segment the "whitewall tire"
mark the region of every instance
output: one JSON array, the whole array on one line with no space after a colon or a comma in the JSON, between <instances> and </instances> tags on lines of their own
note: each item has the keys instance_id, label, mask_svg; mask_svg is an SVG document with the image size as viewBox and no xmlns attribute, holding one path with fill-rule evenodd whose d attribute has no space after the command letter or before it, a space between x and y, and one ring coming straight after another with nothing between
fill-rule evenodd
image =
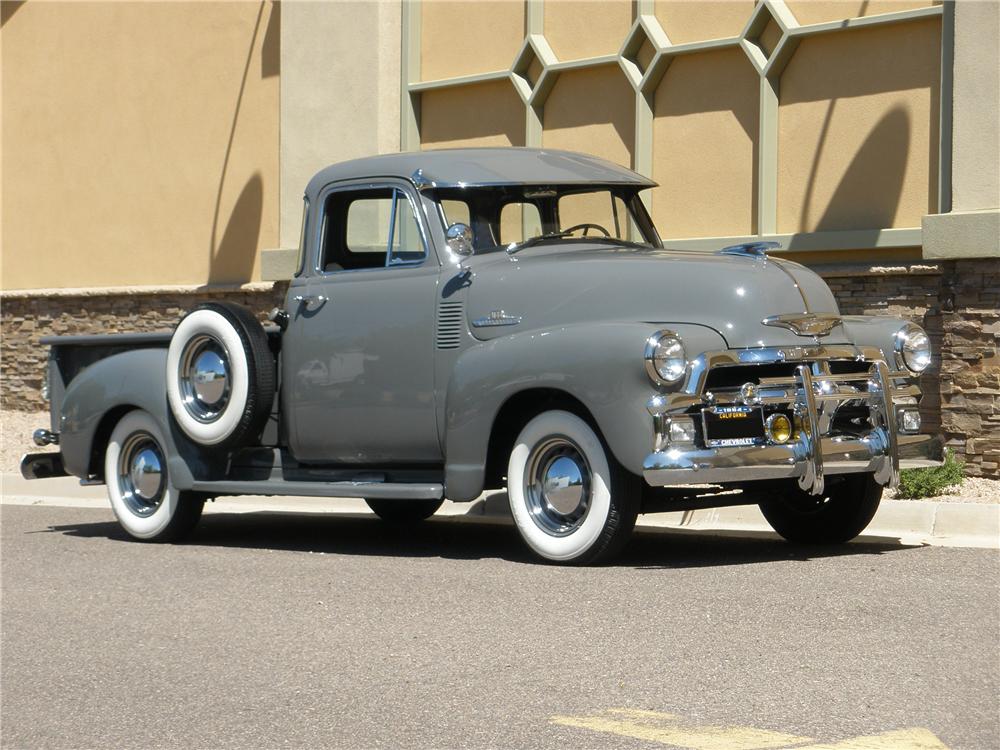
<instances>
[{"instance_id":1,"label":"whitewall tire","mask_svg":"<svg viewBox=\"0 0 1000 750\"><path fill-rule=\"evenodd\" d=\"M508 465L508 496L514 521L523 540L534 553L547 560L566 563L591 563L607 559L617 553L628 539L634 526L640 500L636 478L625 470L609 455L597 434L583 419L567 411L553 410L537 415L522 430L514 442Z\"/></svg>"},{"instance_id":2,"label":"whitewall tire","mask_svg":"<svg viewBox=\"0 0 1000 750\"><path fill-rule=\"evenodd\" d=\"M244 308L228 303L207 303L187 314L174 331L168 350L166 380L167 396L173 418L184 433L200 446L223 448L238 446L259 435L270 413L274 395L275 367L266 336L258 321Z\"/></svg>"},{"instance_id":3,"label":"whitewall tire","mask_svg":"<svg viewBox=\"0 0 1000 750\"><path fill-rule=\"evenodd\" d=\"M170 482L165 444L161 427L151 415L144 411L136 410L126 414L117 424L112 432L105 454L104 474L112 510L123 529L134 538L147 541L176 541L190 533L199 520L205 499L196 493L182 492L173 487Z\"/></svg>"}]
</instances>

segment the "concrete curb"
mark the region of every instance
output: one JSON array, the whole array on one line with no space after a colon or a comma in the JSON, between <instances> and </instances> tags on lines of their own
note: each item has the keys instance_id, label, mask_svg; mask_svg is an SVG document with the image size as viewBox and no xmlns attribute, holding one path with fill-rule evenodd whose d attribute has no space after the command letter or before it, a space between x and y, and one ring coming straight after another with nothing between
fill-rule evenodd
<instances>
[{"instance_id":1,"label":"concrete curb","mask_svg":"<svg viewBox=\"0 0 1000 750\"><path fill-rule=\"evenodd\" d=\"M887 538L898 539L901 544L1000 549L1000 505L935 501L884 500L870 527L855 543L883 541ZM721 534L732 536L777 538L755 505L650 514L639 517L638 528ZM75 478L28 481L15 474L2 474L0 478L0 498L4 505L35 505L108 509L104 486L80 486ZM286 512L311 513L371 514L363 500L289 497L230 497L206 505L206 513ZM505 492L491 492L471 503L444 503L437 516L467 522L512 523Z\"/></svg>"}]
</instances>

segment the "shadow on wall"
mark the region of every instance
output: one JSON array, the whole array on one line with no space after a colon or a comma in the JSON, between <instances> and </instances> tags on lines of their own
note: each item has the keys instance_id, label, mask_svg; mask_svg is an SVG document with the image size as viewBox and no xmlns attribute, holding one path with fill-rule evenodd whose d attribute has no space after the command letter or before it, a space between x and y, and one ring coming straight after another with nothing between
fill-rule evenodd
<instances>
[{"instance_id":1,"label":"shadow on wall","mask_svg":"<svg viewBox=\"0 0 1000 750\"><path fill-rule=\"evenodd\" d=\"M9 19L25 4L26 0L4 0L4 2L0 3L0 27L6 24Z\"/></svg>"},{"instance_id":2,"label":"shadow on wall","mask_svg":"<svg viewBox=\"0 0 1000 750\"><path fill-rule=\"evenodd\" d=\"M618 65L613 64L584 71L572 71L561 73L545 104L543 119L546 134L561 130L570 131L582 131L593 125L610 124L628 153L633 155L635 134L634 117L635 106L633 90ZM601 151L601 144L595 144L594 148L590 149L568 146L614 159Z\"/></svg>"},{"instance_id":3,"label":"shadow on wall","mask_svg":"<svg viewBox=\"0 0 1000 750\"><path fill-rule=\"evenodd\" d=\"M756 144L759 124L759 77L746 55L739 49L725 50L680 57L671 63L656 91L654 102L656 117L679 117L710 112L727 111L731 113L749 139Z\"/></svg>"},{"instance_id":4,"label":"shadow on wall","mask_svg":"<svg viewBox=\"0 0 1000 750\"><path fill-rule=\"evenodd\" d=\"M251 278L261 229L263 209L263 180L260 173L256 172L245 185L233 207L226 228L214 251L209 272L209 283L244 282Z\"/></svg>"},{"instance_id":5,"label":"shadow on wall","mask_svg":"<svg viewBox=\"0 0 1000 750\"><path fill-rule=\"evenodd\" d=\"M280 75L280 4L279 0L274 0L271 5L271 9L268 18L267 26L261 49L261 79Z\"/></svg>"},{"instance_id":6,"label":"shadow on wall","mask_svg":"<svg viewBox=\"0 0 1000 750\"><path fill-rule=\"evenodd\" d=\"M501 145L524 146L524 106L508 79L440 90L423 92L416 100L421 141L424 148L476 145Z\"/></svg>"},{"instance_id":7,"label":"shadow on wall","mask_svg":"<svg viewBox=\"0 0 1000 750\"><path fill-rule=\"evenodd\" d=\"M883 116L871 131L852 159L815 227L815 231L835 231L844 229L845 217L856 223L855 233L870 234L869 246L876 247L882 227L891 227L898 211L906 174L911 128L910 116L903 107L894 107ZM813 166L802 211L801 226L808 226L812 190L823 145L822 139ZM787 244L786 250L813 249L807 232L793 234ZM863 206L859 206L858 195L867 196ZM827 117L832 115L833 105L832 101Z\"/></svg>"},{"instance_id":8,"label":"shadow on wall","mask_svg":"<svg viewBox=\"0 0 1000 750\"><path fill-rule=\"evenodd\" d=\"M231 212L222 238L218 238L222 199L246 85L267 0L261 0L250 41L239 90L237 96L231 127L219 180L210 243L211 259L207 283L242 283L251 280L259 242L263 211L263 180L260 172L255 172L244 186ZM277 75L280 57L279 43L280 5L273 1L261 50L261 76Z\"/></svg>"},{"instance_id":9,"label":"shadow on wall","mask_svg":"<svg viewBox=\"0 0 1000 750\"><path fill-rule=\"evenodd\" d=\"M909 115L905 109L897 106L889 110L873 128L847 168L816 227L816 231L842 229L844 217L849 216L861 227L892 227L898 210L906 171L909 149L911 125ZM870 196L863 207L858 205L857 195ZM803 216L803 227L807 218Z\"/></svg>"}]
</instances>

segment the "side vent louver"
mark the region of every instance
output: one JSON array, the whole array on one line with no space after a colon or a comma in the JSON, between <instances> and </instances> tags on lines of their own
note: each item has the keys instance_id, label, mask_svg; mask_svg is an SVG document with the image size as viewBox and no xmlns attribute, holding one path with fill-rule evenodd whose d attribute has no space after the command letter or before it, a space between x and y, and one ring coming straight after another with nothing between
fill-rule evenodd
<instances>
[{"instance_id":1,"label":"side vent louver","mask_svg":"<svg viewBox=\"0 0 1000 750\"><path fill-rule=\"evenodd\" d=\"M460 302L442 302L439 307L438 314L436 344L438 349L455 349L459 347L464 323L464 304Z\"/></svg>"}]
</instances>

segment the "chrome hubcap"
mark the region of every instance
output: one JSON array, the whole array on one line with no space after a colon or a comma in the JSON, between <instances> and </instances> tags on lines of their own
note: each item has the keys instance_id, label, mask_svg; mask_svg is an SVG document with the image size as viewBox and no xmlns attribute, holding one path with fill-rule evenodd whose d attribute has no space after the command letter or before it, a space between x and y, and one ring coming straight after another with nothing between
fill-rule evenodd
<instances>
[{"instance_id":1,"label":"chrome hubcap","mask_svg":"<svg viewBox=\"0 0 1000 750\"><path fill-rule=\"evenodd\" d=\"M183 352L179 365L179 377L183 402L188 413L200 422L206 423L214 421L224 410L228 402L231 389L228 354L221 342L209 336L198 336L189 341Z\"/></svg>"},{"instance_id":2,"label":"chrome hubcap","mask_svg":"<svg viewBox=\"0 0 1000 750\"><path fill-rule=\"evenodd\" d=\"M524 479L524 496L528 511L536 525L545 532L553 536L564 536L573 532L583 523L590 505L591 479L590 467L582 453L568 438L556 437L542 442L533 449L527 463Z\"/></svg>"},{"instance_id":3,"label":"chrome hubcap","mask_svg":"<svg viewBox=\"0 0 1000 750\"><path fill-rule=\"evenodd\" d=\"M125 504L132 513L141 517L148 517L158 508L164 498L166 483L166 475L162 453L154 438L147 432L137 432L130 436L122 447L118 462L118 486Z\"/></svg>"}]
</instances>

